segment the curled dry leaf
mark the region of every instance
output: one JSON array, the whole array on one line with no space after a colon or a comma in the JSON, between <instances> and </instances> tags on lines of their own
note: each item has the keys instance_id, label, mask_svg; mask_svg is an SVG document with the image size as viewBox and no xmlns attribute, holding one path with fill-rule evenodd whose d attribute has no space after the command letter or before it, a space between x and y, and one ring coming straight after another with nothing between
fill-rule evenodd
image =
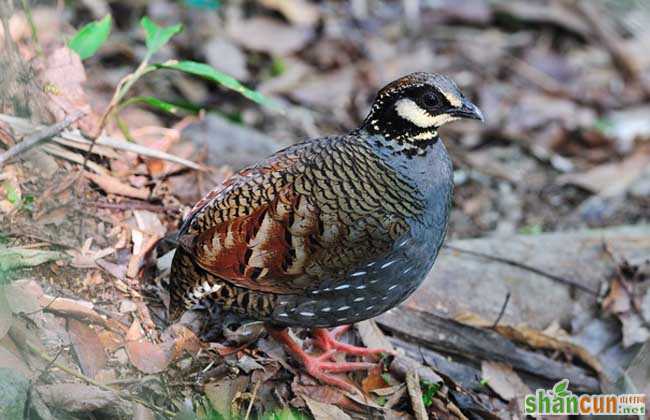
<instances>
[{"instance_id":1,"label":"curled dry leaf","mask_svg":"<svg viewBox=\"0 0 650 420\"><path fill-rule=\"evenodd\" d=\"M90 378L95 378L96 374L106 365L107 359L103 344L94 329L83 323L71 318L68 322L68 332L76 354L83 372Z\"/></svg>"}]
</instances>

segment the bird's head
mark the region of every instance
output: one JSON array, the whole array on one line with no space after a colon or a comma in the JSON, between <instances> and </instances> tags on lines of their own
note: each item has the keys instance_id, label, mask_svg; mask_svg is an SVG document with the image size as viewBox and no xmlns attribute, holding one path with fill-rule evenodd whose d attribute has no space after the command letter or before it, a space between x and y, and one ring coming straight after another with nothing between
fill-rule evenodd
<instances>
[{"instance_id":1,"label":"bird's head","mask_svg":"<svg viewBox=\"0 0 650 420\"><path fill-rule=\"evenodd\" d=\"M421 72L410 74L390 83L380 90L375 99L369 114L361 127L371 134L380 135L388 146L410 155L426 153L426 147L436 142L438 138L437 129L447 123L460 119L469 119L484 120L481 110L463 95L453 81L442 75Z\"/></svg>"}]
</instances>

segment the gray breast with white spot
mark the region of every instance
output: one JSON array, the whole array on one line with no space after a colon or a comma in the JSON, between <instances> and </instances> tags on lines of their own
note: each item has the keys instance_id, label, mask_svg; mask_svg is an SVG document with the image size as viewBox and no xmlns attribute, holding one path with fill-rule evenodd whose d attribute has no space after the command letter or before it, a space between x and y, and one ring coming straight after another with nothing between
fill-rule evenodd
<instances>
[{"instance_id":1,"label":"gray breast with white spot","mask_svg":"<svg viewBox=\"0 0 650 420\"><path fill-rule=\"evenodd\" d=\"M427 156L408 159L402 156L391 157L393 166L415 182L428 199L424 219L409 221L411 229L403 238L399 238L387 254L353 268L342 278L322 282L317 289L308 290L304 295L287 295L280 298L272 316L274 322L289 326L326 327L357 322L377 316L402 302L418 287L431 269L445 236L452 195L452 168L447 152L441 142L437 142Z\"/></svg>"}]
</instances>

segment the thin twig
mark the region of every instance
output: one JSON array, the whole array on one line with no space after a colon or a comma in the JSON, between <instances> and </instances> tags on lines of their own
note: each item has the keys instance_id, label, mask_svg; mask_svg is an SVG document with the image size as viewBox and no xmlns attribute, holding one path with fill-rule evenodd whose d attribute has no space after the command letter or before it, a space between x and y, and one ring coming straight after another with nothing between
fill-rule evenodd
<instances>
[{"instance_id":1,"label":"thin twig","mask_svg":"<svg viewBox=\"0 0 650 420\"><path fill-rule=\"evenodd\" d=\"M84 113L80 112L68 116L61 121L27 136L19 143L15 145L0 156L0 166L2 165L8 160L19 155L40 142L55 136L85 115Z\"/></svg>"},{"instance_id":2,"label":"thin twig","mask_svg":"<svg viewBox=\"0 0 650 420\"><path fill-rule=\"evenodd\" d=\"M260 385L261 385L262 380L258 380L255 385L253 391L247 410L244 420L248 420L250 416L251 411Z\"/></svg>"},{"instance_id":3,"label":"thin twig","mask_svg":"<svg viewBox=\"0 0 650 420\"><path fill-rule=\"evenodd\" d=\"M122 203L93 202L88 201L82 201L79 203L83 206L120 210L124 211L127 210L144 210L163 213L179 213L181 208L171 208L153 204L129 201Z\"/></svg>"},{"instance_id":4,"label":"thin twig","mask_svg":"<svg viewBox=\"0 0 650 420\"><path fill-rule=\"evenodd\" d=\"M442 245L447 249L458 252L476 256L499 262L519 268L533 273L565 285L570 286L589 294L597 296L598 292L573 280L564 278L544 271L542 270L514 260L502 257L492 255L480 252L462 249L451 245Z\"/></svg>"},{"instance_id":5,"label":"thin twig","mask_svg":"<svg viewBox=\"0 0 650 420\"><path fill-rule=\"evenodd\" d=\"M499 323L502 318L504 314L508 304L511 296L511 292L507 292L506 296L499 313L492 326L491 325L491 329L495 329Z\"/></svg>"}]
</instances>

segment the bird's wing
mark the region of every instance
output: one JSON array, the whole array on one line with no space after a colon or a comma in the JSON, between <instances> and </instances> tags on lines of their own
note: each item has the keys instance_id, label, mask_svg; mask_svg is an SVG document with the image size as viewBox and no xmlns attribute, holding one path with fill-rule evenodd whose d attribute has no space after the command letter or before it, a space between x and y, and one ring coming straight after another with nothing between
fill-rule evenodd
<instances>
[{"instance_id":1,"label":"bird's wing","mask_svg":"<svg viewBox=\"0 0 650 420\"><path fill-rule=\"evenodd\" d=\"M346 272L387 252L394 241L408 230L405 220L420 214L422 206L415 189L401 179L366 148L340 144L334 139L325 139L319 142L290 147L255 166L239 173L212 192L196 205L181 230L181 244L194 255L196 262L205 270L233 284L254 290L278 293L293 293L316 287L323 281L334 282L345 276Z\"/></svg>"}]
</instances>

